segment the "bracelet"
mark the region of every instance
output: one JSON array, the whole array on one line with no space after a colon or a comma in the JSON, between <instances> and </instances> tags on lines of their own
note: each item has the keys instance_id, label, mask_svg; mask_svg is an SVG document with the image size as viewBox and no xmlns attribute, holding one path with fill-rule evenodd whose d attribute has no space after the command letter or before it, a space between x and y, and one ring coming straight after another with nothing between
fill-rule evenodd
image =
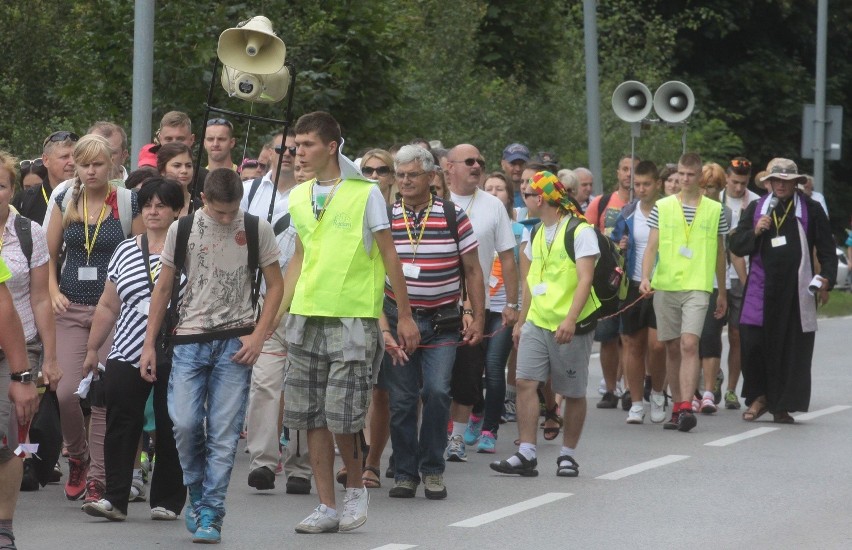
<instances>
[{"instance_id":1,"label":"bracelet","mask_svg":"<svg viewBox=\"0 0 852 550\"><path fill-rule=\"evenodd\" d=\"M468 315L473 316L473 310L471 309L463 309L463 315Z\"/></svg>"},{"instance_id":2,"label":"bracelet","mask_svg":"<svg viewBox=\"0 0 852 550\"><path fill-rule=\"evenodd\" d=\"M388 329L382 329L381 332L384 333L393 334L391 333L393 332Z\"/></svg>"}]
</instances>

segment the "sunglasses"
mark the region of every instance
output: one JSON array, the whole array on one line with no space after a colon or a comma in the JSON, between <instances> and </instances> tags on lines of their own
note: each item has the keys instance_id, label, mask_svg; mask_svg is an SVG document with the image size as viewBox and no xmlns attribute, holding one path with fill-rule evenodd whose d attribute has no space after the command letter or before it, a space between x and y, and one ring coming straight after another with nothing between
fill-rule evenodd
<instances>
[{"instance_id":1,"label":"sunglasses","mask_svg":"<svg viewBox=\"0 0 852 550\"><path fill-rule=\"evenodd\" d=\"M79 136L75 133L68 131L57 131L48 136L43 142L43 146L45 146L49 143L63 142L67 140L74 142L79 141Z\"/></svg>"},{"instance_id":2,"label":"sunglasses","mask_svg":"<svg viewBox=\"0 0 852 550\"><path fill-rule=\"evenodd\" d=\"M400 181L405 181L406 179L413 180L422 175L426 173L424 170L419 172L397 172L395 175L396 179Z\"/></svg>"},{"instance_id":3,"label":"sunglasses","mask_svg":"<svg viewBox=\"0 0 852 550\"><path fill-rule=\"evenodd\" d=\"M538 194L534 193L523 193L523 197L526 198L530 198L539 196Z\"/></svg>"},{"instance_id":4,"label":"sunglasses","mask_svg":"<svg viewBox=\"0 0 852 550\"><path fill-rule=\"evenodd\" d=\"M273 148L277 154L281 154L283 150L287 149L286 150L289 154L291 156L295 157L297 148L296 146L288 147L282 147L281 145L277 145Z\"/></svg>"},{"instance_id":5,"label":"sunglasses","mask_svg":"<svg viewBox=\"0 0 852 550\"><path fill-rule=\"evenodd\" d=\"M244 169L255 169L261 166L259 162L255 160L251 160L243 163L241 168Z\"/></svg>"},{"instance_id":6,"label":"sunglasses","mask_svg":"<svg viewBox=\"0 0 852 550\"><path fill-rule=\"evenodd\" d=\"M40 158L36 158L38 159L20 161L19 166L21 170L28 170L32 168L38 168L43 166L43 160Z\"/></svg>"},{"instance_id":7,"label":"sunglasses","mask_svg":"<svg viewBox=\"0 0 852 550\"><path fill-rule=\"evenodd\" d=\"M372 176L374 173L379 176L387 176L390 172L390 168L386 166L375 167L368 167L366 166L361 168L362 174L368 177Z\"/></svg>"},{"instance_id":8,"label":"sunglasses","mask_svg":"<svg viewBox=\"0 0 852 550\"><path fill-rule=\"evenodd\" d=\"M454 163L464 163L466 166L471 167L475 165L473 164L478 164L480 168L485 168L485 160L478 158L465 158L467 159L456 161L448 161Z\"/></svg>"},{"instance_id":9,"label":"sunglasses","mask_svg":"<svg viewBox=\"0 0 852 550\"><path fill-rule=\"evenodd\" d=\"M743 159L734 159L730 161L730 163L732 167L741 168L750 168L752 164L751 163L750 161Z\"/></svg>"},{"instance_id":10,"label":"sunglasses","mask_svg":"<svg viewBox=\"0 0 852 550\"><path fill-rule=\"evenodd\" d=\"M216 118L208 120L206 125L207 127L219 125L227 126L231 129L233 129L232 123L226 119L222 118Z\"/></svg>"}]
</instances>

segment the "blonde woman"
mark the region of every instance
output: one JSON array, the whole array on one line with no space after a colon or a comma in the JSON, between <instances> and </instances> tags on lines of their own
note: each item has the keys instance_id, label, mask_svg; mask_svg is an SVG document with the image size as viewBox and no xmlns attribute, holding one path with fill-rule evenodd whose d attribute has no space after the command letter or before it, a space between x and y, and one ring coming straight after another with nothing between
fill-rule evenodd
<instances>
[{"instance_id":1,"label":"blonde woman","mask_svg":"<svg viewBox=\"0 0 852 550\"><path fill-rule=\"evenodd\" d=\"M367 178L377 182L384 198L387 204L392 205L397 199L398 188L395 182L393 165L394 167L393 159L389 152L382 149L373 149L365 153L361 160L360 167L363 175Z\"/></svg>"},{"instance_id":2,"label":"blonde woman","mask_svg":"<svg viewBox=\"0 0 852 550\"><path fill-rule=\"evenodd\" d=\"M115 249L126 237L128 227L134 235L144 230L136 195L129 191L115 187L109 181L113 168L110 144L104 137L89 134L80 139L74 148L73 157L76 167L76 176L71 187L57 194L47 230L47 243L50 256L49 283L50 298L56 318L56 339L63 344L63 353L57 357L62 376L57 388L63 436L69 452L69 475L64 489L68 500L77 500L86 494L86 501L101 499L104 486L103 447L106 409L93 398L88 441L78 397L75 393L81 380L88 374L83 369L87 343L96 306L104 289L109 261ZM111 336L99 351L99 361L104 364L111 344ZM59 256L64 244L66 256L62 264ZM57 280L57 268L61 264L61 276Z\"/></svg>"}]
</instances>

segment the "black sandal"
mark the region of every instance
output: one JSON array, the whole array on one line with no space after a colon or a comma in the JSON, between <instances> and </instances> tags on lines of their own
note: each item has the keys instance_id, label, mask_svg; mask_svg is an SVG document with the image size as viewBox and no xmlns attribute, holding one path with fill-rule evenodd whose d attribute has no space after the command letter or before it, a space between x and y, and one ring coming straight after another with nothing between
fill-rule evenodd
<instances>
[{"instance_id":1,"label":"black sandal","mask_svg":"<svg viewBox=\"0 0 852 550\"><path fill-rule=\"evenodd\" d=\"M557 438L563 425L563 420L557 413L558 407L554 406L553 410L548 410L545 414L545 422L550 421L555 422L559 425L556 427L543 427L543 436L545 440L552 441Z\"/></svg>"},{"instance_id":2,"label":"black sandal","mask_svg":"<svg viewBox=\"0 0 852 550\"><path fill-rule=\"evenodd\" d=\"M513 455L518 458L521 464L519 466L515 466L508 462L508 459L490 463L490 468L495 471L506 474L517 474L523 477L533 477L538 476L537 465L537 459L535 458L528 460L524 455L518 452Z\"/></svg>"},{"instance_id":3,"label":"black sandal","mask_svg":"<svg viewBox=\"0 0 852 550\"><path fill-rule=\"evenodd\" d=\"M557 460L557 471L556 475L560 477L577 477L579 473L579 465L571 455L562 455ZM563 465L566 460L570 464Z\"/></svg>"}]
</instances>

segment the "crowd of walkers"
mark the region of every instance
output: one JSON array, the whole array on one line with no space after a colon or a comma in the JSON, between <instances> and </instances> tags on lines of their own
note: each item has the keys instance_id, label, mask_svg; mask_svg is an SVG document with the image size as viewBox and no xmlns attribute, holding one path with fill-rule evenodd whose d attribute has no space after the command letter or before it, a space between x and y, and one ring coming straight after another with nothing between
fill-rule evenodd
<instances>
[{"instance_id":1,"label":"crowd of walkers","mask_svg":"<svg viewBox=\"0 0 852 550\"><path fill-rule=\"evenodd\" d=\"M271 490L282 473L288 494L317 494L317 506L294 529L299 533L347 532L361 527L384 474L393 479L389 498L414 498L422 483L426 499L447 499L446 462L465 463L469 452L509 455L489 465L496 473L538 476L537 438L562 439L555 475L579 476L578 449L587 411L588 367L594 341L600 343L603 376L597 409L624 408L627 424L655 423L682 433L696 428L697 417L744 406L743 421L752 422L768 412L776 423L794 423L793 412L808 410L817 306L827 302L838 271L826 204L791 159L775 158L759 173L744 156L717 165L688 152L671 165L624 155L618 163L613 190L592 197L593 174L585 167L564 168L552 152L533 154L520 142L505 146L496 172L472 143L447 147L420 139L388 149L365 149L354 161L343 154L341 128L328 112L305 113L290 131L272 136L256 157L233 162L234 125L223 117L205 121L206 167L194 165L192 124L183 112L165 114L153 143L142 148L137 169L127 173L127 134L116 124L98 121L83 135L59 130L45 137L41 158L20 161L0 151L0 394L0 493L15 496L0 503L0 548L15 548L12 521L17 493L64 480L65 495L91 516L124 521L130 502L148 500L151 520L183 520L195 543L220 542L226 513L226 495L241 437L250 456L247 484L259 491ZM499 440L501 424L517 421L518 440ZM725 324L729 343L727 378L720 368ZM392 453L383 473L382 457L389 441ZM346 489L339 504L335 483Z\"/></svg>"}]
</instances>

